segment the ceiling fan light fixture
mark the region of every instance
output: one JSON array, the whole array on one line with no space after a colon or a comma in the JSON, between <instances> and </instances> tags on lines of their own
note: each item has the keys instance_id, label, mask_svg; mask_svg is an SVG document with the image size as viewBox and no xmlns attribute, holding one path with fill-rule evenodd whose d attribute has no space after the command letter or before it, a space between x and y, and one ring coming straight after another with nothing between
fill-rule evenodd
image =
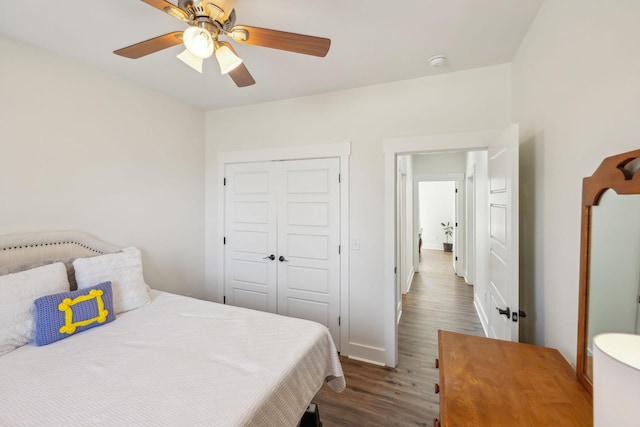
<instances>
[{"instance_id":1,"label":"ceiling fan light fixture","mask_svg":"<svg viewBox=\"0 0 640 427\"><path fill-rule=\"evenodd\" d=\"M236 55L228 46L219 43L215 43L215 55L220 67L222 74L226 74L233 70L242 64L243 60Z\"/></svg>"},{"instance_id":2,"label":"ceiling fan light fixture","mask_svg":"<svg viewBox=\"0 0 640 427\"><path fill-rule=\"evenodd\" d=\"M208 30L195 26L190 26L183 32L183 39L185 46L190 53L199 58L204 59L210 57L214 52L214 42Z\"/></svg>"},{"instance_id":3,"label":"ceiling fan light fixture","mask_svg":"<svg viewBox=\"0 0 640 427\"><path fill-rule=\"evenodd\" d=\"M202 73L203 59L194 55L186 48L181 54L177 55L177 58L181 60L181 61L195 70Z\"/></svg>"}]
</instances>

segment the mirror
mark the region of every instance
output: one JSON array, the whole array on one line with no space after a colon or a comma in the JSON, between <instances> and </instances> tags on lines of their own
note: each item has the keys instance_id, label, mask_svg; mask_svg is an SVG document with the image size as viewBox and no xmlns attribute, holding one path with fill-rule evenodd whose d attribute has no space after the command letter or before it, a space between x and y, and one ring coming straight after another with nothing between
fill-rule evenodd
<instances>
[{"instance_id":1,"label":"mirror","mask_svg":"<svg viewBox=\"0 0 640 427\"><path fill-rule=\"evenodd\" d=\"M578 327L577 377L589 392L593 393L592 378L592 342L595 335L607 332L619 332L640 334L640 171L640 149L632 152L606 158L592 176L583 180L582 225L580 275L580 290Z\"/></svg>"}]
</instances>

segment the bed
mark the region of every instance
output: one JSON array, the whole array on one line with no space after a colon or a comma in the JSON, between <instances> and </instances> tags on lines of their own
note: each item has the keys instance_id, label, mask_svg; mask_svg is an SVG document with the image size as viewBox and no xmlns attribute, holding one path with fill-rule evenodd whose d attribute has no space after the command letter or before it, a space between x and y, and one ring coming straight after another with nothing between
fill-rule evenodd
<instances>
[{"instance_id":1,"label":"bed","mask_svg":"<svg viewBox=\"0 0 640 427\"><path fill-rule=\"evenodd\" d=\"M150 289L137 295L145 301L110 318L80 326L78 311L61 318L65 328L77 330L67 336L56 325L54 341L45 345L37 345L52 329L47 312L52 303L63 314L90 303L101 313L118 311L117 300L132 301L123 287L122 271L134 269L142 277L140 256L123 267L113 260L136 251L108 245L82 233L56 232L0 236L0 304L4 307L12 297L10 286L19 278L33 274L47 270L47 277L57 276L60 282L78 290L71 294L40 295L32 311L35 339L0 356L0 426L79 425L296 426L316 393L325 383L335 391L341 391L346 387L341 365L329 331L325 326L313 322L219 304ZM95 287L86 287L86 263L101 264L115 279ZM19 316L8 316L6 311L0 314L0 330ZM75 297L80 291L88 296ZM99 275L88 280L99 281Z\"/></svg>"}]
</instances>

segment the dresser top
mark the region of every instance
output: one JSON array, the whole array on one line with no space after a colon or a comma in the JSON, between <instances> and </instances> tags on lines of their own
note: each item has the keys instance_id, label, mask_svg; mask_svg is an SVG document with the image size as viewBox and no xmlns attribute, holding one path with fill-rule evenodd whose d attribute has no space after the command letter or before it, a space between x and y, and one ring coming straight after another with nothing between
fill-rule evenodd
<instances>
[{"instance_id":1,"label":"dresser top","mask_svg":"<svg viewBox=\"0 0 640 427\"><path fill-rule=\"evenodd\" d=\"M531 426L554 425L585 427L593 425L593 411L592 398L577 380L574 370L556 349L498 340L440 330L438 334L440 370L440 419L443 426Z\"/></svg>"}]
</instances>

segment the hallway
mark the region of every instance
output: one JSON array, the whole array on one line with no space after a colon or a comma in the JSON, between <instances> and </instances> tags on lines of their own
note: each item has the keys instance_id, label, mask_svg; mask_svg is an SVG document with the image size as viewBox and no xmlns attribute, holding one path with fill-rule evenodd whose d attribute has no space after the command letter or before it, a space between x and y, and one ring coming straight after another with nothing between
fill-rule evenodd
<instances>
[{"instance_id":1,"label":"hallway","mask_svg":"<svg viewBox=\"0 0 640 427\"><path fill-rule=\"evenodd\" d=\"M409 294L403 296L403 312L398 329L398 367L394 369L381 367L341 357L348 388L339 394L333 392L327 387L323 387L314 400L318 405L324 427L339 426L430 426L439 412L439 397L434 391L434 385L438 380L438 371L434 366L434 361L437 356L437 330L442 329L477 335L484 335L473 304L473 287L466 284L463 279L454 275L452 264L452 253L435 250L422 250L419 271L415 274Z\"/></svg>"}]
</instances>

